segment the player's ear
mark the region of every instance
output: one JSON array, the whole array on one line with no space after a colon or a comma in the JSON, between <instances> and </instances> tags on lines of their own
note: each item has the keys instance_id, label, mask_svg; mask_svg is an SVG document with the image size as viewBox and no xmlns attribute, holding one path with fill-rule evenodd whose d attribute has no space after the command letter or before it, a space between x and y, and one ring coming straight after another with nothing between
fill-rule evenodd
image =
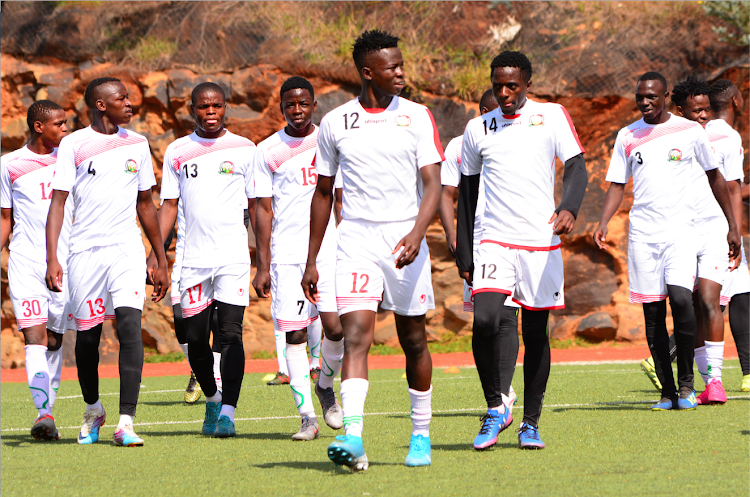
<instances>
[{"instance_id":1,"label":"player's ear","mask_svg":"<svg viewBox=\"0 0 750 497\"><path fill-rule=\"evenodd\" d=\"M192 100L188 102L188 110L191 117L195 120L196 120L195 109Z\"/></svg>"},{"instance_id":2,"label":"player's ear","mask_svg":"<svg viewBox=\"0 0 750 497\"><path fill-rule=\"evenodd\" d=\"M683 117L684 117L684 111L682 107L678 105L676 105L675 111L678 116Z\"/></svg>"},{"instance_id":3,"label":"player's ear","mask_svg":"<svg viewBox=\"0 0 750 497\"><path fill-rule=\"evenodd\" d=\"M41 135L43 130L43 123L40 121L35 121L33 125L33 129L36 134Z\"/></svg>"},{"instance_id":4,"label":"player's ear","mask_svg":"<svg viewBox=\"0 0 750 497\"><path fill-rule=\"evenodd\" d=\"M368 80L372 80L372 69L367 66L363 66L360 72L363 79Z\"/></svg>"},{"instance_id":5,"label":"player's ear","mask_svg":"<svg viewBox=\"0 0 750 497\"><path fill-rule=\"evenodd\" d=\"M529 80L526 85L527 92L529 90L532 85L532 80Z\"/></svg>"},{"instance_id":6,"label":"player's ear","mask_svg":"<svg viewBox=\"0 0 750 497\"><path fill-rule=\"evenodd\" d=\"M101 112L105 112L107 107L106 104L103 99L97 99L95 103L95 109Z\"/></svg>"},{"instance_id":7,"label":"player's ear","mask_svg":"<svg viewBox=\"0 0 750 497\"><path fill-rule=\"evenodd\" d=\"M317 100L314 100L313 105L313 114L317 109Z\"/></svg>"}]
</instances>

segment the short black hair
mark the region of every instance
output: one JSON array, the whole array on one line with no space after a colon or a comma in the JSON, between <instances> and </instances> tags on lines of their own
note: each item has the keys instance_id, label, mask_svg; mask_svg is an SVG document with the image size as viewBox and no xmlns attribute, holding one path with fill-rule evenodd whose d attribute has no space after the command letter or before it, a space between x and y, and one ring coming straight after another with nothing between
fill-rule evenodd
<instances>
[{"instance_id":1,"label":"short black hair","mask_svg":"<svg viewBox=\"0 0 750 497\"><path fill-rule=\"evenodd\" d=\"M665 91L668 91L668 87L666 78L662 74L658 72L650 71L645 73L639 78L637 82L646 81L660 81L663 85Z\"/></svg>"},{"instance_id":2,"label":"short black hair","mask_svg":"<svg viewBox=\"0 0 750 497\"><path fill-rule=\"evenodd\" d=\"M708 94L713 111L721 111L727 108L730 104L730 102L735 93L736 86L729 79L720 79L711 84L708 90Z\"/></svg>"},{"instance_id":3,"label":"short black hair","mask_svg":"<svg viewBox=\"0 0 750 497\"><path fill-rule=\"evenodd\" d=\"M365 65L365 58L369 53L385 49L398 47L399 38L385 31L374 29L365 31L356 39L352 49L352 54L355 64L358 69Z\"/></svg>"},{"instance_id":4,"label":"short black hair","mask_svg":"<svg viewBox=\"0 0 750 497\"><path fill-rule=\"evenodd\" d=\"M38 100L30 106L27 112L27 124L31 132L34 133L34 123L38 121L43 123L50 119L52 112L58 110L64 110L59 104L49 100Z\"/></svg>"},{"instance_id":5,"label":"short black hair","mask_svg":"<svg viewBox=\"0 0 750 497\"><path fill-rule=\"evenodd\" d=\"M490 66L492 74L497 67L516 67L520 69L521 75L525 82L530 82L533 72L531 63L529 60L523 53L515 51L505 51L494 58Z\"/></svg>"},{"instance_id":6,"label":"short black hair","mask_svg":"<svg viewBox=\"0 0 750 497\"><path fill-rule=\"evenodd\" d=\"M108 83L117 82L122 82L118 79L113 77L103 77L92 80L87 86L84 95L84 99L87 106L91 109L95 109L98 98L98 93L97 89L101 86Z\"/></svg>"},{"instance_id":7,"label":"short black hair","mask_svg":"<svg viewBox=\"0 0 750 497\"><path fill-rule=\"evenodd\" d=\"M480 113L482 108L491 108L494 103L495 109L498 105L496 100L492 89L487 89L481 97L479 103Z\"/></svg>"},{"instance_id":8,"label":"short black hair","mask_svg":"<svg viewBox=\"0 0 750 497\"><path fill-rule=\"evenodd\" d=\"M288 91L296 89L304 89L308 90L313 101L315 97L312 84L305 78L300 76L293 76L284 81L281 87L280 92L280 100L283 99L283 95Z\"/></svg>"},{"instance_id":9,"label":"short black hair","mask_svg":"<svg viewBox=\"0 0 750 497\"><path fill-rule=\"evenodd\" d=\"M683 81L677 84L672 91L671 95L671 99L678 107L684 107L688 98L697 96L698 95L708 95L709 88L706 82L691 75L689 76Z\"/></svg>"},{"instance_id":10,"label":"short black hair","mask_svg":"<svg viewBox=\"0 0 750 497\"><path fill-rule=\"evenodd\" d=\"M212 82L204 82L199 84L192 90L191 97L191 103L195 104L197 98L204 93L213 92L220 94L226 102L226 96L224 91L222 87L216 83Z\"/></svg>"}]
</instances>

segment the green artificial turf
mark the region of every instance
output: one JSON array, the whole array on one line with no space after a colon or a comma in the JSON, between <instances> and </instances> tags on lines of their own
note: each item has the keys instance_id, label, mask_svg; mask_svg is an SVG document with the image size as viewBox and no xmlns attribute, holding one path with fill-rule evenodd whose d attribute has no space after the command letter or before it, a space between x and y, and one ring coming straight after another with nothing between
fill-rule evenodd
<instances>
[{"instance_id":1,"label":"green artificial turf","mask_svg":"<svg viewBox=\"0 0 750 497\"><path fill-rule=\"evenodd\" d=\"M463 368L457 375L435 370L433 380L432 467L404 468L411 426L406 382L397 370L372 371L366 410L364 440L371 467L366 473L356 475L335 467L327 458L326 447L337 433L323 425L319 441L294 442L289 438L300 426L288 386L270 387L261 384L261 374L246 374L237 412L237 438L215 439L200 436L205 399L190 407L181 400L187 377L144 378L135 431L146 440L144 448L116 448L111 441L117 420L118 380L101 380L102 401L109 415L98 444L82 447L75 442L84 407L77 382L63 382L53 413L63 438L56 442L36 442L27 434L35 415L26 384L3 384L0 406L2 424L0 464L2 495L114 495L177 496L206 495L221 497L233 495L384 495L388 496L465 495L747 495L749 486L750 396L739 391L741 376L737 360L725 362L724 381L730 400L726 405L701 407L691 412L651 412L647 407L659 397L636 363L553 366L539 429L547 448L538 452L518 450L516 432L522 418L523 376L520 366L513 382L519 398L512 427L501 434L494 449L477 453L470 445L478 430L483 396L475 369Z\"/></svg>"}]
</instances>

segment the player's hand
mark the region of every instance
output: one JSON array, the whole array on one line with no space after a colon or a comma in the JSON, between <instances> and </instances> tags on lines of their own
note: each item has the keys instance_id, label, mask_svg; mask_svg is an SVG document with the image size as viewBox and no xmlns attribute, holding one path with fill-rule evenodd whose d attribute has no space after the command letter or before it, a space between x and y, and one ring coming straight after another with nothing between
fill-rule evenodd
<instances>
[{"instance_id":1,"label":"player's hand","mask_svg":"<svg viewBox=\"0 0 750 497\"><path fill-rule=\"evenodd\" d=\"M258 269L252 283L258 297L263 298L268 298L270 295L271 281L270 272L267 270Z\"/></svg>"},{"instance_id":2,"label":"player's hand","mask_svg":"<svg viewBox=\"0 0 750 497\"><path fill-rule=\"evenodd\" d=\"M161 301L164 297L169 289L170 281L167 275L166 267L152 267L147 265L147 273L150 273L153 284L152 301L157 302Z\"/></svg>"},{"instance_id":3,"label":"player's hand","mask_svg":"<svg viewBox=\"0 0 750 497\"><path fill-rule=\"evenodd\" d=\"M572 213L566 210L561 210L560 213L554 213L548 222L548 224L553 224L553 233L556 235L572 233L575 223L575 218Z\"/></svg>"},{"instance_id":4,"label":"player's hand","mask_svg":"<svg viewBox=\"0 0 750 497\"><path fill-rule=\"evenodd\" d=\"M455 235L447 238L449 253L450 251L451 256L456 257L456 248L457 244Z\"/></svg>"},{"instance_id":5,"label":"player's hand","mask_svg":"<svg viewBox=\"0 0 750 497\"><path fill-rule=\"evenodd\" d=\"M155 270L158 265L157 259L154 252L152 250L147 259L146 284L150 285L154 284L153 276Z\"/></svg>"},{"instance_id":6,"label":"player's hand","mask_svg":"<svg viewBox=\"0 0 750 497\"><path fill-rule=\"evenodd\" d=\"M595 231L593 235L594 242L599 249L605 250L610 247L605 243L607 234L608 234L608 230L607 225L603 226L600 224Z\"/></svg>"},{"instance_id":7,"label":"player's hand","mask_svg":"<svg viewBox=\"0 0 750 497\"><path fill-rule=\"evenodd\" d=\"M738 234L736 230L730 230L728 234L727 239L729 245L730 271L735 270L739 265L741 261L741 241Z\"/></svg>"},{"instance_id":8,"label":"player's hand","mask_svg":"<svg viewBox=\"0 0 750 497\"><path fill-rule=\"evenodd\" d=\"M472 286L473 280L473 274L469 271L464 271L459 269L459 274L462 279L464 279L469 286Z\"/></svg>"},{"instance_id":9,"label":"player's hand","mask_svg":"<svg viewBox=\"0 0 750 497\"><path fill-rule=\"evenodd\" d=\"M46 283L48 289L54 292L61 292L63 283L63 269L59 263L56 259L48 263L45 277Z\"/></svg>"},{"instance_id":10,"label":"player's hand","mask_svg":"<svg viewBox=\"0 0 750 497\"><path fill-rule=\"evenodd\" d=\"M396 260L396 268L400 269L407 265L411 264L416 258L419 253L422 239L422 237L412 231L399 241L391 254L396 254L401 249L402 249Z\"/></svg>"},{"instance_id":11,"label":"player's hand","mask_svg":"<svg viewBox=\"0 0 750 497\"><path fill-rule=\"evenodd\" d=\"M301 283L306 299L313 304L318 304L319 296L317 288L317 284L319 277L318 271L315 265L311 266L307 265L302 279Z\"/></svg>"}]
</instances>

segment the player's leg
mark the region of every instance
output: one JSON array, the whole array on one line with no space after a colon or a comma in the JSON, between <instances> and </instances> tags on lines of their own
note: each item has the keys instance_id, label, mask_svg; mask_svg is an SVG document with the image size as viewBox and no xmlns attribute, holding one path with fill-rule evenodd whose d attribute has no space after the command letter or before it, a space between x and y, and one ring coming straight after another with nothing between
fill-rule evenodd
<instances>
[{"instance_id":1,"label":"player's leg","mask_svg":"<svg viewBox=\"0 0 750 497\"><path fill-rule=\"evenodd\" d=\"M299 431L292 436L292 440L305 441L316 440L319 436L319 427L312 400L310 370L309 361L307 353L308 333L306 328L286 333L287 344L286 349L287 366L289 373L290 387L295 405L301 417L301 426Z\"/></svg>"},{"instance_id":2,"label":"player's leg","mask_svg":"<svg viewBox=\"0 0 750 497\"><path fill-rule=\"evenodd\" d=\"M133 419L135 415L138 401L144 360L144 353L141 329L141 310L130 307L122 306L114 308L117 322L117 335L120 347L118 365L120 380L120 403L119 408L120 416L114 437L116 445L129 446L142 446L144 441L133 432Z\"/></svg>"},{"instance_id":3,"label":"player's leg","mask_svg":"<svg viewBox=\"0 0 750 497\"><path fill-rule=\"evenodd\" d=\"M172 307L173 311L175 334L180 347L183 352L190 366L190 361L187 338L186 334L184 321L181 306L179 302L179 290L177 290L176 304L174 295L172 298L173 303ZM202 393L201 387L196 378L191 366L190 378L184 393L184 401L189 404L195 403L200 397ZM179 287L179 281L176 286Z\"/></svg>"},{"instance_id":4,"label":"player's leg","mask_svg":"<svg viewBox=\"0 0 750 497\"><path fill-rule=\"evenodd\" d=\"M273 319L274 325L274 331L276 350L276 355L278 363L278 370L274 378L268 381L267 385L271 386L289 384L289 379L286 358L286 334L278 329L278 325L275 318Z\"/></svg>"},{"instance_id":5,"label":"player's leg","mask_svg":"<svg viewBox=\"0 0 750 497\"><path fill-rule=\"evenodd\" d=\"M216 333L219 327L218 322L218 313L216 307L214 307L214 311L211 316L210 324L210 328L212 335L212 343L213 367L213 372L216 384L219 391L223 391L221 372L221 346L220 341L216 338Z\"/></svg>"},{"instance_id":6,"label":"player's leg","mask_svg":"<svg viewBox=\"0 0 750 497\"><path fill-rule=\"evenodd\" d=\"M60 383L63 363L62 356L62 347L64 334L47 329L47 348L46 357L49 370L50 378L49 405L49 410L52 411L54 406Z\"/></svg>"},{"instance_id":7,"label":"player's leg","mask_svg":"<svg viewBox=\"0 0 750 497\"><path fill-rule=\"evenodd\" d=\"M726 396L721 380L721 372L723 364L724 338L724 322L719 302L719 297L722 285L709 279L699 278L698 282L699 288L697 293L701 319L698 319L699 312L696 308L697 329L694 360L707 388L696 399L698 404L719 403L726 403Z\"/></svg>"},{"instance_id":8,"label":"player's leg","mask_svg":"<svg viewBox=\"0 0 750 497\"><path fill-rule=\"evenodd\" d=\"M737 349L743 376L742 386L741 387L742 391L750 391L750 293L746 292L733 295L729 303L729 317L730 327Z\"/></svg>"},{"instance_id":9,"label":"player's leg","mask_svg":"<svg viewBox=\"0 0 750 497\"><path fill-rule=\"evenodd\" d=\"M321 348L321 375L315 387L315 392L321 404L324 420L329 427L337 430L343 428L343 412L336 398L333 386L334 380L341 370L344 353L343 328L337 312L322 312L320 302L318 307L324 332ZM335 299L332 304L335 306Z\"/></svg>"},{"instance_id":10,"label":"player's leg","mask_svg":"<svg viewBox=\"0 0 750 497\"><path fill-rule=\"evenodd\" d=\"M317 382L319 378L321 369L320 364L320 357L323 333L323 328L320 320L315 320L307 326L307 336L310 358L310 378L312 382Z\"/></svg>"}]
</instances>

